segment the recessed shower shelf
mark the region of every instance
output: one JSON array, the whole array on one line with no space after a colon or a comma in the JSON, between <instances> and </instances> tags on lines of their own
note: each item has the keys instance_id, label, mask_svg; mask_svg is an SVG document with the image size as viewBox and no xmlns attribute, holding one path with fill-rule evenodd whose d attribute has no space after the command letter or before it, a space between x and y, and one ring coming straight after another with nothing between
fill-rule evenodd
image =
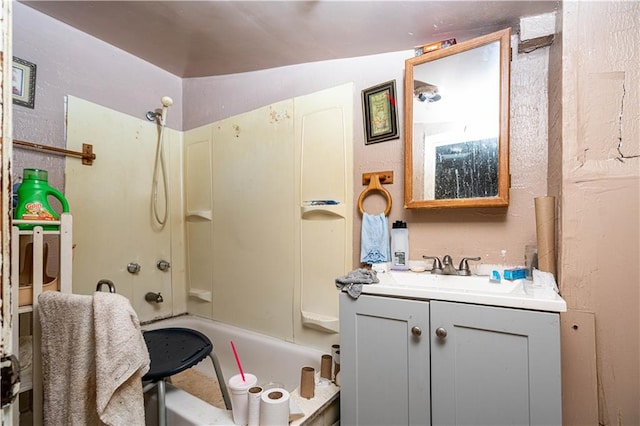
<instances>
[{"instance_id":1,"label":"recessed shower shelf","mask_svg":"<svg viewBox=\"0 0 640 426\"><path fill-rule=\"evenodd\" d=\"M189 221L198 221L196 220L212 221L213 217L212 211L210 210L199 210L197 211L187 211L186 215L186 219Z\"/></svg>"},{"instance_id":2,"label":"recessed shower shelf","mask_svg":"<svg viewBox=\"0 0 640 426\"><path fill-rule=\"evenodd\" d=\"M204 290L196 289L190 289L189 292L189 296L197 298L207 302L211 302L212 300L212 293L213 292Z\"/></svg>"},{"instance_id":3,"label":"recessed shower shelf","mask_svg":"<svg viewBox=\"0 0 640 426\"><path fill-rule=\"evenodd\" d=\"M330 333L339 333L339 319L334 317L316 313L306 311L302 311L302 324L307 327Z\"/></svg>"},{"instance_id":4,"label":"recessed shower shelf","mask_svg":"<svg viewBox=\"0 0 640 426\"><path fill-rule=\"evenodd\" d=\"M339 204L337 205L321 205L301 206L301 215L302 219L320 218L321 216L325 216L326 219L331 219L331 216L335 216L339 218L344 218L346 213L346 206L343 204Z\"/></svg>"}]
</instances>

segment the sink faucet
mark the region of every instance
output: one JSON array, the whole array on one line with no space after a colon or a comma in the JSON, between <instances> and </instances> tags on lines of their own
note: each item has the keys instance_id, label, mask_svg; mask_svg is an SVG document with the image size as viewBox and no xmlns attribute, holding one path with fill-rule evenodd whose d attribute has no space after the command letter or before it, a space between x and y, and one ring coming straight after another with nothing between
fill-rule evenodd
<instances>
[{"instance_id":1,"label":"sink faucet","mask_svg":"<svg viewBox=\"0 0 640 426\"><path fill-rule=\"evenodd\" d=\"M459 268L457 270L453 265L453 261L450 255L445 255L441 262L439 258L435 256L428 256L424 255L422 259L433 259L433 265L431 271L432 274L447 275L456 275L467 276L472 275L468 263L469 260L478 261L482 259L479 257L465 257L461 260Z\"/></svg>"},{"instance_id":2,"label":"sink faucet","mask_svg":"<svg viewBox=\"0 0 640 426\"><path fill-rule=\"evenodd\" d=\"M453 263L452 259L450 255L445 255L443 258L442 262L443 266L442 273L444 275L456 275L459 273L453 265Z\"/></svg>"}]
</instances>

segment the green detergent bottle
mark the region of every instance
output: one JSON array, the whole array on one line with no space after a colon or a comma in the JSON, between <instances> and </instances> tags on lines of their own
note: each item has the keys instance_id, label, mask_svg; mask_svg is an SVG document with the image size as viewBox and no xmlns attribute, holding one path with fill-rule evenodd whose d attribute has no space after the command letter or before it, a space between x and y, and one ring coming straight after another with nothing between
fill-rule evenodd
<instances>
[{"instance_id":1,"label":"green detergent bottle","mask_svg":"<svg viewBox=\"0 0 640 426\"><path fill-rule=\"evenodd\" d=\"M17 205L14 211L14 219L30 220L51 221L59 220L59 216L50 205L47 197L52 196L59 200L62 206L63 213L69 212L69 205L62 193L48 184L48 172L40 169L30 169L23 169L23 180L18 189L18 200ZM33 229L35 225L31 224L17 224L19 228L25 230ZM44 225L42 229L49 230L54 230L58 229L58 225Z\"/></svg>"}]
</instances>

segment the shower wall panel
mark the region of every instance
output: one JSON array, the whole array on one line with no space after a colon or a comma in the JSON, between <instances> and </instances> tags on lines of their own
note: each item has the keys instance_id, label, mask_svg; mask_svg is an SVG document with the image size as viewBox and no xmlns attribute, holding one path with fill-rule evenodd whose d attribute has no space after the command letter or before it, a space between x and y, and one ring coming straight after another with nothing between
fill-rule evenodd
<instances>
[{"instance_id":1,"label":"shower wall panel","mask_svg":"<svg viewBox=\"0 0 640 426\"><path fill-rule=\"evenodd\" d=\"M211 261L213 265L213 310L215 319L288 340L292 340L292 284L294 277L294 184L293 101L288 100L215 123L213 134L213 245Z\"/></svg>"},{"instance_id":2,"label":"shower wall panel","mask_svg":"<svg viewBox=\"0 0 640 426\"><path fill-rule=\"evenodd\" d=\"M352 143L353 85L347 85L276 103L190 131L185 134L185 188L188 260L189 311L197 314L290 341L325 349L338 342L338 293L334 284L335 277L348 272L352 255L353 173ZM310 200L335 200L337 205L309 206Z\"/></svg>"},{"instance_id":3,"label":"shower wall panel","mask_svg":"<svg viewBox=\"0 0 640 426\"><path fill-rule=\"evenodd\" d=\"M151 197L155 154L158 147L158 126L145 120L130 116L69 95L67 110L67 149L81 151L83 142L92 144L96 159L92 166L85 166L76 158L66 158L66 194L74 220L73 293L90 294L95 291L97 282L102 279L110 279L115 285L117 292L129 298L141 321L145 321L181 313L186 310L184 279L183 234L182 230L181 175L182 138L179 132L169 129L165 130L165 153L169 183L169 220L163 229L152 226ZM150 303L145 300L146 292L161 292L165 300L161 303ZM160 259L172 262L169 271L160 271L155 265ZM136 274L129 273L126 266L130 263L138 263L142 269ZM161 205L165 194L161 191L158 196Z\"/></svg>"},{"instance_id":4,"label":"shower wall panel","mask_svg":"<svg viewBox=\"0 0 640 426\"><path fill-rule=\"evenodd\" d=\"M338 342L339 320L338 292L334 283L335 278L344 274L350 270L352 253L353 176L353 84L346 84L295 99L295 133L299 178L299 215L299 254L294 313L296 343L326 348Z\"/></svg>"},{"instance_id":5,"label":"shower wall panel","mask_svg":"<svg viewBox=\"0 0 640 426\"><path fill-rule=\"evenodd\" d=\"M212 318L213 276L213 263L211 255L213 251L213 147L212 141L213 133L213 125L207 125L185 133L184 164L185 214L185 225L187 238L186 249L188 295L190 302L189 313Z\"/></svg>"}]
</instances>

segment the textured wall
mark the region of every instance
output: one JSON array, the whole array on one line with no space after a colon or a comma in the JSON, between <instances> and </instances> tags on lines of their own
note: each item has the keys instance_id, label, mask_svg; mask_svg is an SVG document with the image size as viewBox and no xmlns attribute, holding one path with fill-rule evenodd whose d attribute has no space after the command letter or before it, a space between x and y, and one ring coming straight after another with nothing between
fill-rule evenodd
<instances>
[{"instance_id":1,"label":"textured wall","mask_svg":"<svg viewBox=\"0 0 640 426\"><path fill-rule=\"evenodd\" d=\"M640 425L640 314L638 308L640 297L640 80L640 3L619 1L603 2L563 2L562 134L563 138L562 167L562 200L561 287L571 313L587 313L595 318L595 326L590 339L580 339L567 355L588 356L595 346L597 371L574 372L571 360L564 362L568 369L565 374L580 375L589 374L598 376L598 423L605 425ZM573 381L565 385L565 392L577 391L585 397L564 408L571 411L591 410L593 402ZM563 328L564 338L571 337Z\"/></svg>"}]
</instances>

